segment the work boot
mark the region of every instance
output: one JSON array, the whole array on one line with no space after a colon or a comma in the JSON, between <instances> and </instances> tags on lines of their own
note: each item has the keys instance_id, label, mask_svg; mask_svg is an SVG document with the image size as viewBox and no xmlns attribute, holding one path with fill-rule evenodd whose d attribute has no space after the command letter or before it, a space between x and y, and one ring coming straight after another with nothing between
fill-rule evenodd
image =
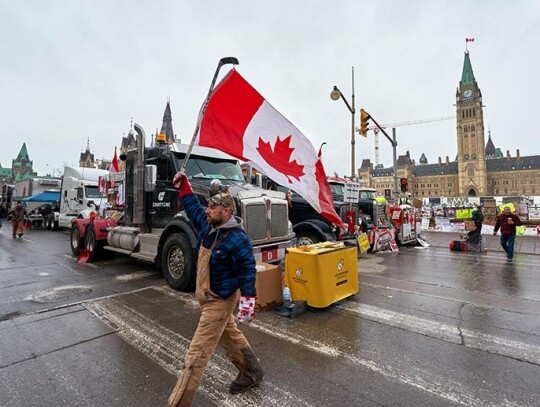
<instances>
[{"instance_id":1,"label":"work boot","mask_svg":"<svg viewBox=\"0 0 540 407\"><path fill-rule=\"evenodd\" d=\"M259 384L263 380L263 376L250 377L245 375L241 372L239 372L235 380L231 384L228 391L232 394L237 394L242 393L255 386Z\"/></svg>"},{"instance_id":2,"label":"work boot","mask_svg":"<svg viewBox=\"0 0 540 407\"><path fill-rule=\"evenodd\" d=\"M244 360L242 364L237 360L232 360L234 365L240 370L235 380L230 384L229 390L231 394L238 394L244 392L257 385L262 381L264 375L264 371L258 359L252 349L249 347L241 350Z\"/></svg>"}]
</instances>

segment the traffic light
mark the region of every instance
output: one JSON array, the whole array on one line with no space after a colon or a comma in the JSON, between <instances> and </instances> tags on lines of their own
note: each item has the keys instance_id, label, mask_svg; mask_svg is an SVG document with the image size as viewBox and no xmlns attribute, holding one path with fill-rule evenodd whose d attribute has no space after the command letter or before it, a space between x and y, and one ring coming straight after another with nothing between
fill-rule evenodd
<instances>
[{"instance_id":1,"label":"traffic light","mask_svg":"<svg viewBox=\"0 0 540 407\"><path fill-rule=\"evenodd\" d=\"M360 114L360 135L367 137L367 133L369 124L369 122L368 122L371 117L369 113L368 113L363 109L361 109Z\"/></svg>"},{"instance_id":2,"label":"traffic light","mask_svg":"<svg viewBox=\"0 0 540 407\"><path fill-rule=\"evenodd\" d=\"M408 183L407 178L401 178L400 180L401 192L406 192L408 189Z\"/></svg>"}]
</instances>

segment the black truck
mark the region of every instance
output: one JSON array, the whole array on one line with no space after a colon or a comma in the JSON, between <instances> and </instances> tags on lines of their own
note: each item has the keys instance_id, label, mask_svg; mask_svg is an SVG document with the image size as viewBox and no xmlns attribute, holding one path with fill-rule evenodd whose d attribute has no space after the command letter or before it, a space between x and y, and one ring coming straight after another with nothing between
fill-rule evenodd
<instances>
[{"instance_id":1,"label":"black truck","mask_svg":"<svg viewBox=\"0 0 540 407\"><path fill-rule=\"evenodd\" d=\"M182 167L189 146L177 143L156 142L155 147L145 147L144 130L136 124L137 148L129 151L125 156L125 173L119 179L125 190L124 216L118 221L114 219L76 219L72 226L70 243L73 253L77 255L82 247L95 258L106 251L119 253L159 265L169 285L181 291L193 289L196 272L196 251L197 232L183 210L182 203L177 190L172 184L173 177ZM188 160L186 174L202 205L207 205L206 199L226 187L236 200L237 215L243 219L245 229L253 245L256 260L271 263L279 262L284 259L285 249L295 244L295 238L289 218L289 207L284 193L265 190L246 182L237 159L212 149L195 147Z\"/></svg>"}]
</instances>

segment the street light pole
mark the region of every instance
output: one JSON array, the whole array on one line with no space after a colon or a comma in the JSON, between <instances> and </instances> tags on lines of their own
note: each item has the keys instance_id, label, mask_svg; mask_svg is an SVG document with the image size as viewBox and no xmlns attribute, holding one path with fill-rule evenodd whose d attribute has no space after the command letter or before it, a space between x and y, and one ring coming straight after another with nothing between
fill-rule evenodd
<instances>
[{"instance_id":1,"label":"street light pole","mask_svg":"<svg viewBox=\"0 0 540 407\"><path fill-rule=\"evenodd\" d=\"M353 179L356 178L355 157L355 129L356 131L355 124L355 104L354 81L354 67L352 67L352 98L351 121L351 176Z\"/></svg>"},{"instance_id":2,"label":"street light pole","mask_svg":"<svg viewBox=\"0 0 540 407\"><path fill-rule=\"evenodd\" d=\"M343 100L351 114L351 176L352 178L356 177L355 164L355 105L354 82L354 67L352 67L352 105L350 105L343 95L341 91L335 85L330 95L332 100L337 100L340 98Z\"/></svg>"}]
</instances>

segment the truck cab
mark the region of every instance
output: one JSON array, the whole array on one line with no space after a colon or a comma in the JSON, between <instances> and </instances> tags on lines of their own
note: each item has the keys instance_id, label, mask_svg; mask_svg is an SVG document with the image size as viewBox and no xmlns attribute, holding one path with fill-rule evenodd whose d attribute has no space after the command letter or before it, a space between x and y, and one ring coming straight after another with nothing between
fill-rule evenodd
<instances>
[{"instance_id":1,"label":"truck cab","mask_svg":"<svg viewBox=\"0 0 540 407\"><path fill-rule=\"evenodd\" d=\"M329 184L333 197L335 210L346 226L346 229L341 229L326 219L315 210L306 200L296 193L283 186L277 184L271 180L267 180L267 188L285 192L289 198L289 218L292 223L294 232L296 235L298 245L308 245L326 241L350 241L351 244L356 244L356 238L358 230L358 205L344 202L344 195L345 181L338 181L328 178Z\"/></svg>"},{"instance_id":2,"label":"truck cab","mask_svg":"<svg viewBox=\"0 0 540 407\"><path fill-rule=\"evenodd\" d=\"M79 218L87 218L92 211L97 211L97 208L107 199L98 192L98 183L99 177L107 175L109 171L93 168L77 167L65 166L62 181L59 211L54 214L54 228L70 228L74 219Z\"/></svg>"},{"instance_id":3,"label":"truck cab","mask_svg":"<svg viewBox=\"0 0 540 407\"><path fill-rule=\"evenodd\" d=\"M362 187L360 189L358 204L363 231L366 232L374 228L382 229L391 227L386 211L387 204L385 198L376 196L376 190L372 188Z\"/></svg>"},{"instance_id":4,"label":"truck cab","mask_svg":"<svg viewBox=\"0 0 540 407\"><path fill-rule=\"evenodd\" d=\"M138 126L134 126L139 135L137 141L138 148L127 152L121 159L125 159L125 175L124 180L125 201L124 215L121 223L112 219L76 220L73 233L81 239L79 247L85 247L95 258L107 251L119 253L157 264L161 269L169 285L181 291L192 289L195 281L197 232L185 212L177 190L172 184L173 177L182 168L189 146L178 143L159 143L154 147L144 148L144 131ZM288 204L284 193L264 190L245 181L238 160L213 149L195 146L189 157L185 172L202 206L207 206L207 198L218 191L227 189L235 199L237 215L243 219L244 228L252 243L256 261L275 263L284 259L286 248L295 245L295 236L288 218ZM72 251L77 255L77 248L72 247Z\"/></svg>"}]
</instances>

